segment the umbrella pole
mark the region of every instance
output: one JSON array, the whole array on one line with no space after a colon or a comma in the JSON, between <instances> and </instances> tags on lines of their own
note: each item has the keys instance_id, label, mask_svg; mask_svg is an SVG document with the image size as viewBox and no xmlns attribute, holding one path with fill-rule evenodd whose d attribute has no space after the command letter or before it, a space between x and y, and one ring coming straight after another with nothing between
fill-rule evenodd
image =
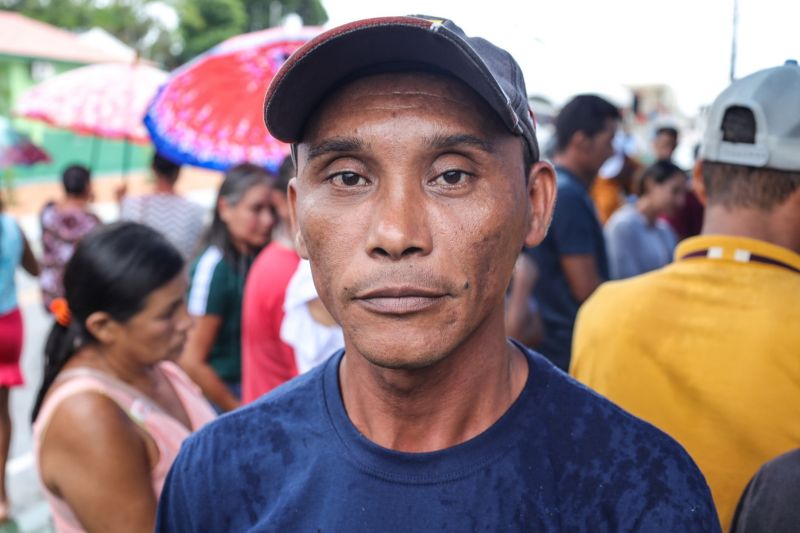
<instances>
[{"instance_id":1,"label":"umbrella pole","mask_svg":"<svg viewBox=\"0 0 800 533\"><path fill-rule=\"evenodd\" d=\"M99 145L98 138L95 134L92 139L91 147L90 160L90 170L94 171L97 166L97 162L99 155Z\"/></svg>"},{"instance_id":2,"label":"umbrella pole","mask_svg":"<svg viewBox=\"0 0 800 533\"><path fill-rule=\"evenodd\" d=\"M124 141L123 150L122 175L124 184L128 186L128 173L130 165L130 144L127 136Z\"/></svg>"}]
</instances>

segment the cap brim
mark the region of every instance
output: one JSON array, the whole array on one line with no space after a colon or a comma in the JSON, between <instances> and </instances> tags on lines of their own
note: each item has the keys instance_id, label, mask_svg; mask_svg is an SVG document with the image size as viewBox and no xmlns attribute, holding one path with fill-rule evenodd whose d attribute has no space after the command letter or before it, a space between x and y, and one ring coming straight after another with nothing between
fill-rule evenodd
<instances>
[{"instance_id":1,"label":"cap brim","mask_svg":"<svg viewBox=\"0 0 800 533\"><path fill-rule=\"evenodd\" d=\"M305 124L309 116L329 92L355 74L385 64L415 63L435 68L458 78L475 91L496 111L503 122L512 132L519 128L516 117L509 109L508 98L495 81L488 68L468 43L448 29L433 21L414 17L389 17L357 21L334 29L317 36L295 52L280 69L270 85L265 98L264 116L267 127L273 137L288 143L300 143Z\"/></svg>"}]
</instances>

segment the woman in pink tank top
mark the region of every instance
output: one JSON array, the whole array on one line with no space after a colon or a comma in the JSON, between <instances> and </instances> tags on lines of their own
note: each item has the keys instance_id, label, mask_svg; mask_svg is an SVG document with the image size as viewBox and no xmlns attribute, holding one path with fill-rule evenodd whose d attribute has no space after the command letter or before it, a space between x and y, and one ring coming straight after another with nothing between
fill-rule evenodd
<instances>
[{"instance_id":1,"label":"woman in pink tank top","mask_svg":"<svg viewBox=\"0 0 800 533\"><path fill-rule=\"evenodd\" d=\"M58 532L99 531L153 531L157 501L168 471L184 438L214 417L214 411L196 387L172 361L181 351L192 322L186 310L185 297L187 281L180 253L156 231L135 223L119 223L96 230L79 244L64 273L66 301L58 300L54 309L57 320L47 341L45 377L33 411L34 447L40 479Z\"/></svg>"}]
</instances>

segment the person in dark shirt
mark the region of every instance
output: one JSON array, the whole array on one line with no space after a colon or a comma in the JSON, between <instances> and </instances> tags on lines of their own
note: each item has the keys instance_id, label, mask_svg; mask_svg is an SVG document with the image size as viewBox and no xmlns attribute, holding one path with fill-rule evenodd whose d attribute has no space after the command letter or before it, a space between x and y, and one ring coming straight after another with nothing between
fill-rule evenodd
<instances>
[{"instance_id":1,"label":"person in dark shirt","mask_svg":"<svg viewBox=\"0 0 800 533\"><path fill-rule=\"evenodd\" d=\"M557 151L555 160L558 177L558 196L551 226L546 238L539 246L528 251L540 269L540 279L533 292L539 304L545 330L544 342L537 348L562 370L567 371L569 366L573 329L579 307L603 281L609 280L609 270L603 233L589 190L603 163L614 154L613 141L620 115L616 107L598 96L589 94L575 96L560 112L556 120Z\"/></svg>"},{"instance_id":2,"label":"person in dark shirt","mask_svg":"<svg viewBox=\"0 0 800 533\"><path fill-rule=\"evenodd\" d=\"M772 460L763 465L748 484L737 506L731 528L731 533L795 533L800 525L800 468L800 449L796 449Z\"/></svg>"},{"instance_id":3,"label":"person in dark shirt","mask_svg":"<svg viewBox=\"0 0 800 533\"><path fill-rule=\"evenodd\" d=\"M156 531L656 531L719 531L708 486L688 455L669 437L574 382L539 355L505 338L504 296L520 249L543 240L555 200L555 171L541 160L521 70L510 55L485 40L467 37L452 21L414 15L358 21L323 33L298 50L278 72L265 98L265 119L272 136L293 145L298 168L288 195L298 253L309 260L320 298L344 332L345 348L320 366L222 418L183 447L162 494Z\"/></svg>"}]
</instances>

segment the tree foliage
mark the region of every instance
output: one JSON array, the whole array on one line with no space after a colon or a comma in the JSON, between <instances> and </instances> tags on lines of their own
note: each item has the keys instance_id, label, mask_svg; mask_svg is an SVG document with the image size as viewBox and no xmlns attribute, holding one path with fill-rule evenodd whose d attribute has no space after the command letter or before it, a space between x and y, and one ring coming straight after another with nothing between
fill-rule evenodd
<instances>
[{"instance_id":1,"label":"tree foliage","mask_svg":"<svg viewBox=\"0 0 800 533\"><path fill-rule=\"evenodd\" d=\"M104 29L138 52L141 56L159 63L169 62L173 53L174 32L147 7L156 0L113 0L106 2L97 2L90 0L0 0L0 7L21 13L34 19L72 31L80 31L98 27Z\"/></svg>"},{"instance_id":2,"label":"tree foliage","mask_svg":"<svg viewBox=\"0 0 800 533\"><path fill-rule=\"evenodd\" d=\"M189 60L229 37L242 33L245 29L245 12L240 0L191 0L183 3L179 8L180 22L179 30L183 41L183 48L179 57L181 62Z\"/></svg>"},{"instance_id":3,"label":"tree foliage","mask_svg":"<svg viewBox=\"0 0 800 533\"><path fill-rule=\"evenodd\" d=\"M320 0L283 0L279 1L249 0L242 0L247 16L247 31L255 31L280 24L282 18L286 15L292 13L298 14L306 25L319 25L325 23L328 19L327 14Z\"/></svg>"},{"instance_id":4,"label":"tree foliage","mask_svg":"<svg viewBox=\"0 0 800 533\"><path fill-rule=\"evenodd\" d=\"M328 18L320 0L170 0L0 0L0 8L18 12L35 19L72 31L80 31L99 26L136 50L143 57L170 69L207 50L227 38L240 33L259 30L279 24L286 14L295 13L301 16L305 24L323 24ZM178 27L172 27L158 15L158 10L151 9L156 3L162 8L172 9L178 14Z\"/></svg>"}]
</instances>

